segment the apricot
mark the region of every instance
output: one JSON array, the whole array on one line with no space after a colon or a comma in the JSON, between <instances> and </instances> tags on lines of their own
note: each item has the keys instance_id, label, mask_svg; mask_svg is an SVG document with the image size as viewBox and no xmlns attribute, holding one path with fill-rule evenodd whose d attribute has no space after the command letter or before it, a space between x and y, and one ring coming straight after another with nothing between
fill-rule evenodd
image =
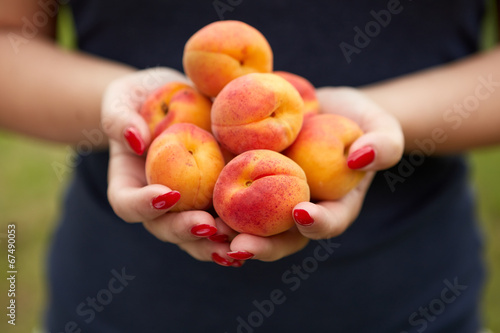
<instances>
[{"instance_id":1,"label":"apricot","mask_svg":"<svg viewBox=\"0 0 500 333\"><path fill-rule=\"evenodd\" d=\"M315 88L311 82L305 78L299 75L292 73L284 71L274 71L274 74L278 75L284 78L296 88L303 100L304 104L304 116L308 116L314 114L319 114L320 105L316 95L316 91Z\"/></svg>"},{"instance_id":2,"label":"apricot","mask_svg":"<svg viewBox=\"0 0 500 333\"><path fill-rule=\"evenodd\" d=\"M240 77L227 84L214 101L211 113L212 133L221 145L234 154L239 154L247 150L260 149L270 149L278 152L288 147L296 138L301 128L303 120L303 101L296 89L288 82L279 76L271 73L252 73Z\"/></svg>"},{"instance_id":3,"label":"apricot","mask_svg":"<svg viewBox=\"0 0 500 333\"><path fill-rule=\"evenodd\" d=\"M181 198L170 211L201 210L206 210L212 207L213 190L218 177L225 164L219 145L211 134L195 125L188 123L178 123L172 125L165 130L152 142L147 155L145 169L148 184L161 184L180 192Z\"/></svg>"},{"instance_id":4,"label":"apricot","mask_svg":"<svg viewBox=\"0 0 500 333\"><path fill-rule=\"evenodd\" d=\"M177 82L173 81L164 85L147 97L139 112L148 124L153 139L159 135L162 131L172 124L185 122L194 124L207 131L211 132L210 114L212 101L189 85L182 82Z\"/></svg>"},{"instance_id":5,"label":"apricot","mask_svg":"<svg viewBox=\"0 0 500 333\"><path fill-rule=\"evenodd\" d=\"M191 36L185 45L183 55L183 65L185 74L189 77L197 88L204 94L211 97L215 97L227 83L238 77L249 73L258 72L264 73L272 71L273 63L273 52L266 38L255 28L241 21L218 21L205 26Z\"/></svg>"},{"instance_id":6,"label":"apricot","mask_svg":"<svg viewBox=\"0 0 500 333\"><path fill-rule=\"evenodd\" d=\"M309 188L304 171L294 161L279 153L269 150L251 150L238 155L225 166L219 176L214 189L213 203L215 210L221 219L229 226L236 231L260 236L271 236L285 231L294 226L292 211L295 205L303 201L309 201L310 197Z\"/></svg>"},{"instance_id":7,"label":"apricot","mask_svg":"<svg viewBox=\"0 0 500 333\"><path fill-rule=\"evenodd\" d=\"M305 172L313 200L336 200L342 198L359 183L365 173L361 171L350 169L347 165L347 156L350 145L363 134L357 123L343 116L331 114L318 114L305 118L303 126L295 142L282 153L296 162Z\"/></svg>"}]
</instances>

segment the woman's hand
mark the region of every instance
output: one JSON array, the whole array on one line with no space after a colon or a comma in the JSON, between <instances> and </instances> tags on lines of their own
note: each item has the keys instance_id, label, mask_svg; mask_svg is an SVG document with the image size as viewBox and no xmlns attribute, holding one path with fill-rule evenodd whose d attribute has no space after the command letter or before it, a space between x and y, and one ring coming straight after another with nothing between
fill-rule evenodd
<instances>
[{"instance_id":1,"label":"woman's hand","mask_svg":"<svg viewBox=\"0 0 500 333\"><path fill-rule=\"evenodd\" d=\"M357 122L365 133L350 146L348 157L348 164L349 168L367 171L366 175L358 185L341 199L333 201L324 201L316 203L308 202L301 202L293 208L293 215L297 226L284 233L267 238L254 236L246 234L239 234L231 242L229 256L236 258L246 258L250 257L266 261L273 261L294 253L300 250L307 245L309 239L325 239L337 236L344 232L358 216L368 189L376 171L388 168L396 164L402 156L404 147L404 137L398 121L359 90L345 87L339 88L326 87L317 90L317 94L323 113L333 113L347 117Z\"/></svg>"},{"instance_id":2,"label":"woman's hand","mask_svg":"<svg viewBox=\"0 0 500 333\"><path fill-rule=\"evenodd\" d=\"M361 92L352 88L323 88L318 90L318 97L322 106L322 112L339 114L352 119L360 125L365 134L353 143L350 148L348 162L350 167L367 171L366 175L359 185L340 200L315 203L307 202L299 203L293 210L296 226L281 234L269 237L260 237L247 234L237 234L221 220L204 211L189 211L166 214L180 198L180 193L162 185L147 185L144 168L145 160L143 155L151 140L148 127L138 112L146 97L153 91L169 81L188 81L181 73L166 68L157 68L137 72L123 77L110 84L104 95L102 109L102 124L110 140L110 150L108 199L116 214L127 222L142 222L145 228L160 240L176 244L196 259L204 261L213 261L224 266L241 266L243 261L251 258L267 261L274 261L294 253L305 247L310 239L330 238L343 233L359 214L364 198L375 172L392 166L400 160L403 150L403 136L398 122Z\"/></svg>"},{"instance_id":3,"label":"woman's hand","mask_svg":"<svg viewBox=\"0 0 500 333\"><path fill-rule=\"evenodd\" d=\"M219 220L215 221L212 215L204 211L188 211L176 213L167 213L180 198L180 193L162 185L147 185L145 173L145 159L143 155L152 140L148 126L138 112L146 97L153 91L170 81L188 82L185 76L174 70L166 68L154 68L133 73L113 81L108 87L103 97L102 108L102 125L109 138L110 156L108 174L108 199L115 213L126 222L141 222L148 231L160 240L176 244L196 259L204 261L214 261L225 266L241 266L242 262L231 259L225 255L230 250L228 241L237 234Z\"/></svg>"}]
</instances>

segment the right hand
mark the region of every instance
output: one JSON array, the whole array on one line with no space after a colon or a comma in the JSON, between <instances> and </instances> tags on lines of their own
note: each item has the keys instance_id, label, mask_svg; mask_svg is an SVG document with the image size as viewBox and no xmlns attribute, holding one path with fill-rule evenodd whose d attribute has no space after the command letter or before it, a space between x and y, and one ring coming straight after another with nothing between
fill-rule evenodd
<instances>
[{"instance_id":1,"label":"right hand","mask_svg":"<svg viewBox=\"0 0 500 333\"><path fill-rule=\"evenodd\" d=\"M268 261L275 261L299 251L306 245L309 239L327 239L339 236L352 224L359 214L369 187L376 172L395 165L401 158L404 148L404 136L398 120L360 90L352 87L324 87L317 90L318 99L322 108L321 112L341 115L354 121L363 129L364 134L355 141L349 148L349 157L356 156L356 152L368 147L372 152L372 159L361 165L348 166L351 168L366 171L366 174L359 184L343 197L337 200L329 200L317 202L300 202L293 208L293 215L296 223L295 227L283 233L269 237L260 237L248 234L241 234L235 237L230 244L231 252L246 253L253 254L253 259Z\"/></svg>"},{"instance_id":2,"label":"right hand","mask_svg":"<svg viewBox=\"0 0 500 333\"><path fill-rule=\"evenodd\" d=\"M148 126L139 113L139 109L147 96L153 91L170 81L179 81L189 83L186 77L177 71L167 68L155 68L135 72L117 79L109 85L103 95L101 121L105 132L108 136L110 153L108 176L108 199L115 213L125 221L130 223L141 222L148 231L161 241L174 243L198 260L213 261L225 266L239 267L243 263L229 258L226 254L230 250L229 242L237 233L232 230L219 219L215 220L213 216L205 211L188 211L172 213L168 212L180 198L179 193L159 184L148 185L145 176L145 159L143 155L152 140Z\"/></svg>"}]
</instances>

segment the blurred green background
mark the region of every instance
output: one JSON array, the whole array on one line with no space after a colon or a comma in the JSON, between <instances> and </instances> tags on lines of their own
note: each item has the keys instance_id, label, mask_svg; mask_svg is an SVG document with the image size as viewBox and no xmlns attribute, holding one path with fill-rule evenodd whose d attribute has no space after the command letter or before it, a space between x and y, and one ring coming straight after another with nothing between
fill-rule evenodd
<instances>
[{"instance_id":1,"label":"blurred green background","mask_svg":"<svg viewBox=\"0 0 500 333\"><path fill-rule=\"evenodd\" d=\"M43 142L0 131L0 265L3 277L0 282L0 306L1 310L0 332L35 332L40 323L46 299L45 282L46 264L48 247L61 207L61 202L67 181L71 175L74 151L70 146ZM500 254L500 178L500 148L490 148L473 151L469 155L472 171L471 181L476 189L478 196L478 211L484 231L486 246L485 256L489 269L488 282L483 301L483 313L486 326L494 332L500 332ZM14 328L6 323L5 308L8 304L6 276L7 266L7 227L8 223L15 223L17 227L16 249L17 267L17 324ZM62 10L59 38L63 46L71 48L74 44L70 18L66 9ZM484 47L492 47L497 39L493 2L485 22Z\"/></svg>"}]
</instances>

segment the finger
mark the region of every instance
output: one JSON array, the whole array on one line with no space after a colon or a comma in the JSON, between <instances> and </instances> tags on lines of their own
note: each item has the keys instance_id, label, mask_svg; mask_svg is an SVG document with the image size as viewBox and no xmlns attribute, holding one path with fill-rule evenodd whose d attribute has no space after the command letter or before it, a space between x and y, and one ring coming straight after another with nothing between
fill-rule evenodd
<instances>
[{"instance_id":1,"label":"finger","mask_svg":"<svg viewBox=\"0 0 500 333\"><path fill-rule=\"evenodd\" d=\"M222 257L225 257L225 253L229 250L229 243L217 243L211 242L206 239L200 239L192 241L185 242L178 244L181 249L185 251L194 258L201 261L209 262L213 262L213 252ZM232 261L228 256L225 260Z\"/></svg>"},{"instance_id":2,"label":"finger","mask_svg":"<svg viewBox=\"0 0 500 333\"><path fill-rule=\"evenodd\" d=\"M195 210L190 211L176 212L170 212L162 215L154 220L144 221L143 224L145 228L157 238L162 241L177 244L203 239L215 234L217 230L214 218L207 211Z\"/></svg>"},{"instance_id":3,"label":"finger","mask_svg":"<svg viewBox=\"0 0 500 333\"><path fill-rule=\"evenodd\" d=\"M229 250L229 243L217 243L211 242L206 239L203 239L195 241L187 242L179 244L179 247L185 251L189 254L194 258L201 261L211 261L221 266L228 267L233 267L237 268L242 266L244 264L244 260L236 260L228 256L227 253Z\"/></svg>"},{"instance_id":4,"label":"finger","mask_svg":"<svg viewBox=\"0 0 500 333\"><path fill-rule=\"evenodd\" d=\"M350 147L347 160L348 166L352 169L356 169L366 171L370 170L375 171L386 169L396 164L401 158L404 148L404 137L399 123L392 117L382 112L380 115L376 116L372 114L369 120L365 121L363 129L366 133L356 140Z\"/></svg>"},{"instance_id":5,"label":"finger","mask_svg":"<svg viewBox=\"0 0 500 333\"><path fill-rule=\"evenodd\" d=\"M122 143L130 148L136 154L141 155L149 144L151 137L148 126L139 113L140 108L147 97L155 90L159 88L166 83L173 80L186 82L185 77L181 73L171 69L165 68L154 68L133 73L113 82L107 88L103 98L101 120L102 126L108 137Z\"/></svg>"},{"instance_id":6,"label":"finger","mask_svg":"<svg viewBox=\"0 0 500 333\"><path fill-rule=\"evenodd\" d=\"M217 264L222 266L229 267L235 267L237 268L242 266L245 262L245 260L239 260L231 258L227 255L227 251L225 250L219 250L221 251L216 251L212 252L211 257L212 261Z\"/></svg>"},{"instance_id":7,"label":"finger","mask_svg":"<svg viewBox=\"0 0 500 333\"><path fill-rule=\"evenodd\" d=\"M110 142L110 157L108 171L108 200L115 213L126 222L140 222L154 219L162 215L175 205L180 198L179 192L173 191L167 187L159 184L147 185L144 169L145 159L139 156L131 154L121 145L114 140Z\"/></svg>"},{"instance_id":8,"label":"finger","mask_svg":"<svg viewBox=\"0 0 500 333\"><path fill-rule=\"evenodd\" d=\"M297 227L301 234L310 239L325 239L337 236L343 233L357 217L361 209L362 203L367 190L374 176L375 172L368 172L358 185L341 199L334 201L324 201L317 204L310 202L302 202L296 205L293 210L293 214Z\"/></svg>"},{"instance_id":9,"label":"finger","mask_svg":"<svg viewBox=\"0 0 500 333\"><path fill-rule=\"evenodd\" d=\"M217 233L207 238L210 240L214 242L224 243L228 243L231 242L238 233L232 229L226 224L219 218L220 217L215 218Z\"/></svg>"},{"instance_id":10,"label":"finger","mask_svg":"<svg viewBox=\"0 0 500 333\"><path fill-rule=\"evenodd\" d=\"M264 261L275 261L292 254L304 248L307 244L310 241L300 233L297 228L294 227L289 230L274 236L264 237L256 236L248 234L238 234L233 240L230 245L231 250L228 254L231 258L243 260L254 259L258 259Z\"/></svg>"},{"instance_id":11,"label":"finger","mask_svg":"<svg viewBox=\"0 0 500 333\"><path fill-rule=\"evenodd\" d=\"M377 104L357 89L346 87L333 88L329 87L318 89L317 94L323 112L337 114L349 118L357 123L361 128L365 134L356 140L349 148L348 165L350 168L355 169L376 171L388 168L396 164L400 159L403 153L404 147L404 137L400 124L393 116L386 112Z\"/></svg>"},{"instance_id":12,"label":"finger","mask_svg":"<svg viewBox=\"0 0 500 333\"><path fill-rule=\"evenodd\" d=\"M229 243L222 244L214 243L204 239L194 241L190 241L178 244L179 248L180 248L186 252L195 259L202 261L209 262L213 262L221 266L230 267L241 267L245 262L240 260L235 260L227 256L226 254L229 249Z\"/></svg>"}]
</instances>

